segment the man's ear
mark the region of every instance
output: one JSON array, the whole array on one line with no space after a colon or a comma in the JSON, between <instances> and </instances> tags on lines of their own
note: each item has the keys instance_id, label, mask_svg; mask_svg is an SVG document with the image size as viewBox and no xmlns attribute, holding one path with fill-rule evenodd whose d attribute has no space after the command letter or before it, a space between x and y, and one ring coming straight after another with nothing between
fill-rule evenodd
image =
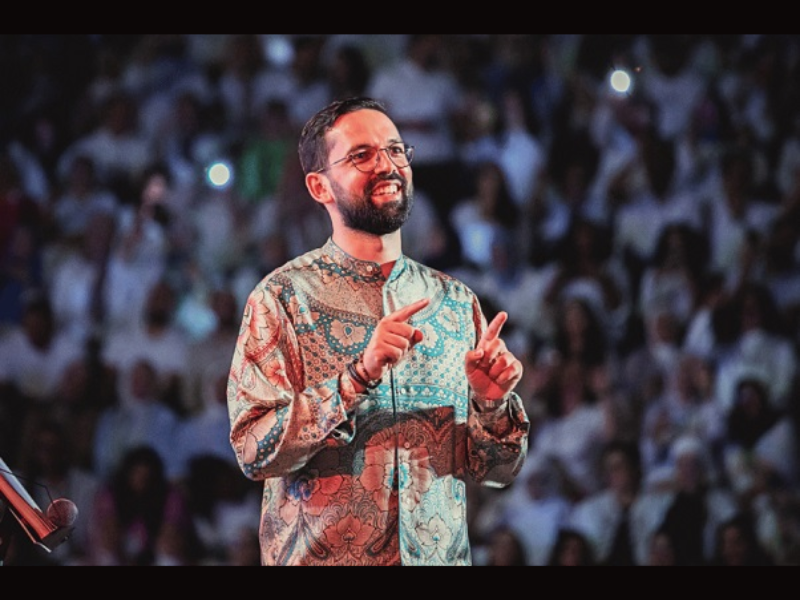
<instances>
[{"instance_id":1,"label":"man's ear","mask_svg":"<svg viewBox=\"0 0 800 600\"><path fill-rule=\"evenodd\" d=\"M310 173L305 176L305 181L307 189L314 200L321 204L327 204L333 201L333 195L331 194L329 181L322 173Z\"/></svg>"}]
</instances>

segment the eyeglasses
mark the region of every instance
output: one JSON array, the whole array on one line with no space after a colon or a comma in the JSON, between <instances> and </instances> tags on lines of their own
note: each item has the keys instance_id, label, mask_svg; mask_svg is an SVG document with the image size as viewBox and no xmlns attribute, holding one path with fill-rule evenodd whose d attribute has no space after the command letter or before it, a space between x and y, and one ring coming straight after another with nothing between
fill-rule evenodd
<instances>
[{"instance_id":1,"label":"eyeglasses","mask_svg":"<svg viewBox=\"0 0 800 600\"><path fill-rule=\"evenodd\" d=\"M316 173L321 173L347 160L351 161L355 168L364 173L370 173L374 171L378 164L380 150L385 151L392 163L399 168L403 168L407 167L411 164L414 153L414 146L402 143L398 143L381 148L367 147L352 153L334 162L323 168L316 171Z\"/></svg>"}]
</instances>

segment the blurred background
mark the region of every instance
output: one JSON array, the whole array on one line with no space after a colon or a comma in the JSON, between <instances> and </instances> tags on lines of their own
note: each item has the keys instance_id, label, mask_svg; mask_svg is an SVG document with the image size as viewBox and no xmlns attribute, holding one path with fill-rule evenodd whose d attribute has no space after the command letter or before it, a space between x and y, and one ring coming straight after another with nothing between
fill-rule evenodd
<instances>
[{"instance_id":1,"label":"blurred background","mask_svg":"<svg viewBox=\"0 0 800 600\"><path fill-rule=\"evenodd\" d=\"M227 375L246 297L262 277L291 257L323 244L330 233L327 216L306 193L295 148L303 122L332 99L366 93L385 101L406 142L415 145L415 206L403 235L406 254L464 280L480 295L487 315L507 309L506 342L526 365L520 392L532 421L530 455L515 484L501 491L467 486L475 565L800 565L800 497L798 455L800 316L800 35L393 34L306 35L255 34L2 34L0 38L0 423L0 455L44 510L56 498L72 499L80 512L71 538L48 553L18 531L2 551L9 565L257 565L260 485L243 478L228 442Z\"/></svg>"}]
</instances>

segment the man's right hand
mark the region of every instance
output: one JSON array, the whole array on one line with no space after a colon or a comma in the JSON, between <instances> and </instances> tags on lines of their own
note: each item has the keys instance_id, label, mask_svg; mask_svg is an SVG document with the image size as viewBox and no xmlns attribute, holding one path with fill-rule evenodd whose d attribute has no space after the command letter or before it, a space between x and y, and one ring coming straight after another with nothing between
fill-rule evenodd
<instances>
[{"instance_id":1,"label":"man's right hand","mask_svg":"<svg viewBox=\"0 0 800 600\"><path fill-rule=\"evenodd\" d=\"M379 321L363 355L362 361L367 374L373 381L382 378L386 371L403 359L413 347L423 339L422 332L408 323L409 318L429 305L430 299L424 298L397 310L385 316Z\"/></svg>"}]
</instances>

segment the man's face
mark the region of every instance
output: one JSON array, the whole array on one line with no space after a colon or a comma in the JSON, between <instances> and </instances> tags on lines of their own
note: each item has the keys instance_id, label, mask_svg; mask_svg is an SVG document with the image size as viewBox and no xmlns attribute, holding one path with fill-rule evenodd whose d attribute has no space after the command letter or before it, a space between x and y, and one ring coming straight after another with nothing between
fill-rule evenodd
<instances>
[{"instance_id":1,"label":"man's face","mask_svg":"<svg viewBox=\"0 0 800 600\"><path fill-rule=\"evenodd\" d=\"M366 173L358 170L349 159L330 168L326 173L330 181L336 204L345 225L352 229L376 235L384 235L396 231L406 222L413 204L413 186L410 166L399 168L391 162L386 152L381 150L374 171ZM354 152L368 147L379 148L402 142L396 127L385 114L372 110L362 110L342 116L328 135L330 164Z\"/></svg>"}]
</instances>

